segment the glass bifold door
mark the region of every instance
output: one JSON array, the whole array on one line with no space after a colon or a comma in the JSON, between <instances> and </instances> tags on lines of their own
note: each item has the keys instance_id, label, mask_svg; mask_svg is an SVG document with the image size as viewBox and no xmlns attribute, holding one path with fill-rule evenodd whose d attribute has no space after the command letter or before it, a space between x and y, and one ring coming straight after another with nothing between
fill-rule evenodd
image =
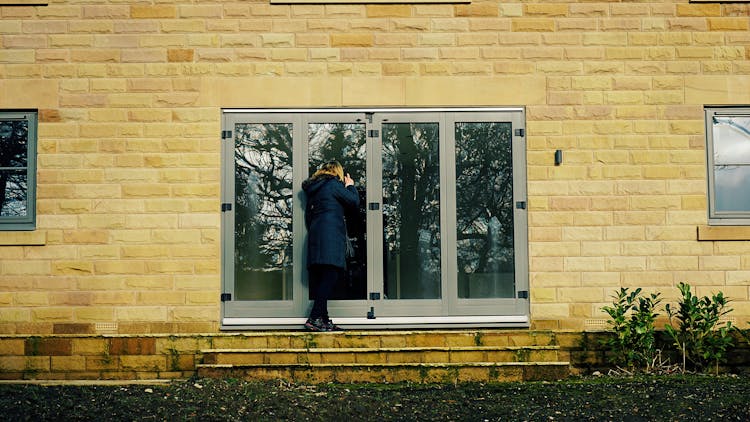
<instances>
[{"instance_id":1,"label":"glass bifold door","mask_svg":"<svg viewBox=\"0 0 750 422\"><path fill-rule=\"evenodd\" d=\"M524 118L523 108L502 109L225 110L222 115L222 327L227 328L300 327L312 305L306 267L305 195L300 186L322 163L337 159L353 178L360 197L359 209L345 215L347 231L356 253L347 262L344 280L338 284L328 305L330 315L339 325L353 327L482 326L528 326L528 271Z\"/></svg>"}]
</instances>

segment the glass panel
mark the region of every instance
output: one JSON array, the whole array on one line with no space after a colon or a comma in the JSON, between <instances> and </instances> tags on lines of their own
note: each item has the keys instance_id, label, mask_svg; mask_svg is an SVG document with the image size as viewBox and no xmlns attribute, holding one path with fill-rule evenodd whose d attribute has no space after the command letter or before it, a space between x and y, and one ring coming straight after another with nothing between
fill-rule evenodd
<instances>
[{"instance_id":1,"label":"glass panel","mask_svg":"<svg viewBox=\"0 0 750 422\"><path fill-rule=\"evenodd\" d=\"M515 297L513 191L511 123L457 123L455 131L456 153L456 189L458 292L460 298L502 298Z\"/></svg>"},{"instance_id":2,"label":"glass panel","mask_svg":"<svg viewBox=\"0 0 750 422\"><path fill-rule=\"evenodd\" d=\"M726 165L722 166L714 166L715 207L715 212L723 212L750 211L750 195L748 195L748 188L750 185L750 166L735 166Z\"/></svg>"},{"instance_id":3,"label":"glass panel","mask_svg":"<svg viewBox=\"0 0 750 422\"><path fill-rule=\"evenodd\" d=\"M0 216L5 217L23 217L27 216L28 189L27 171L0 170Z\"/></svg>"},{"instance_id":4,"label":"glass panel","mask_svg":"<svg viewBox=\"0 0 750 422\"><path fill-rule=\"evenodd\" d=\"M741 117L713 117L713 138L714 164L750 164L750 117L743 116Z\"/></svg>"},{"instance_id":5,"label":"glass panel","mask_svg":"<svg viewBox=\"0 0 750 422\"><path fill-rule=\"evenodd\" d=\"M398 123L394 124L383 124L382 150L383 170L383 216L385 297L389 299L432 299L441 297L440 210L439 196L440 192L439 163L439 125L435 123Z\"/></svg>"},{"instance_id":6,"label":"glass panel","mask_svg":"<svg viewBox=\"0 0 750 422\"><path fill-rule=\"evenodd\" d=\"M27 217L28 182L27 165L28 161L28 120L5 120L0 122L0 217Z\"/></svg>"},{"instance_id":7,"label":"glass panel","mask_svg":"<svg viewBox=\"0 0 750 422\"><path fill-rule=\"evenodd\" d=\"M292 124L236 124L235 129L235 290L236 300L292 300L292 255L293 240L292 217Z\"/></svg>"},{"instance_id":8,"label":"glass panel","mask_svg":"<svg viewBox=\"0 0 750 422\"><path fill-rule=\"evenodd\" d=\"M6 120L0 122L0 168L16 167L27 167L28 150L27 148L28 142L28 120Z\"/></svg>"},{"instance_id":9,"label":"glass panel","mask_svg":"<svg viewBox=\"0 0 750 422\"><path fill-rule=\"evenodd\" d=\"M340 162L344 168L344 173L349 173L354 180L360 197L360 208L355 212L347 212L345 216L347 228L347 233L352 243L355 252L353 257L347 259L346 277L334 289L332 299L340 300L345 299L366 299L367 281L366 216L366 129L365 124L357 123L311 123L308 127L308 139L309 169L311 174L324 163L333 160ZM309 291L311 300L315 286L310 286Z\"/></svg>"}]
</instances>

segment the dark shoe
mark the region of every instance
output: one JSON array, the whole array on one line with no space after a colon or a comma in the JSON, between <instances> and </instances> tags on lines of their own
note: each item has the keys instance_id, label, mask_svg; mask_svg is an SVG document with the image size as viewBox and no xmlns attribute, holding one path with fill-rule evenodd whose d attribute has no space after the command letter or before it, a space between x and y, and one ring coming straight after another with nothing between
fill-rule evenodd
<instances>
[{"instance_id":1,"label":"dark shoe","mask_svg":"<svg viewBox=\"0 0 750 422\"><path fill-rule=\"evenodd\" d=\"M313 320L311 319L307 319L306 324L305 322L304 326L307 331L318 332L326 331L326 326L324 321L321 318L317 318Z\"/></svg>"},{"instance_id":2,"label":"dark shoe","mask_svg":"<svg viewBox=\"0 0 750 422\"><path fill-rule=\"evenodd\" d=\"M343 329L333 323L333 321L329 319L327 319L324 323L326 330L324 331L344 331Z\"/></svg>"}]
</instances>

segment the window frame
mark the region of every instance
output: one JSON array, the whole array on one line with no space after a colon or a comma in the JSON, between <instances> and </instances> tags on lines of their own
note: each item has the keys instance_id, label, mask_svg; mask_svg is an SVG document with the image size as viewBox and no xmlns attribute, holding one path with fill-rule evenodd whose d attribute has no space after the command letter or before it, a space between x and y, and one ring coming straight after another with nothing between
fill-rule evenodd
<instances>
[{"instance_id":1,"label":"window frame","mask_svg":"<svg viewBox=\"0 0 750 422\"><path fill-rule=\"evenodd\" d=\"M34 110L0 110L0 120L26 120L28 124L26 176L27 176L27 202L26 215L21 217L17 216L0 216L0 231L30 231L36 229L36 191L37 145L38 111Z\"/></svg>"},{"instance_id":2,"label":"window frame","mask_svg":"<svg viewBox=\"0 0 750 422\"><path fill-rule=\"evenodd\" d=\"M705 121L706 145L707 196L708 204L708 226L727 226L731 225L744 226L750 225L750 208L744 211L716 211L716 194L717 190L715 182L714 144L715 146L713 118L719 116L723 117L744 116L750 117L750 106L708 106L704 107Z\"/></svg>"},{"instance_id":3,"label":"window frame","mask_svg":"<svg viewBox=\"0 0 750 422\"><path fill-rule=\"evenodd\" d=\"M408 327L457 327L466 325L528 327L530 316L528 254L528 230L525 107L392 108L222 109L222 298L221 329L259 329L300 326L309 310L308 287L304 273L304 223L300 217L304 212L303 195L294 195L296 219L293 224L295 232L293 293L290 300L238 300L236 295L235 262L236 243L235 239L236 187L234 154L237 123L293 123L293 163L295 193L305 178L309 177L309 152L306 130L310 123L364 123L368 134L366 182L370 188L367 192L368 216L365 222L369 231L367 292L374 293L363 300L334 300L328 304L344 325L352 327L385 328ZM383 292L382 221L382 157L380 153L384 122L391 123L439 122L441 133L438 149L440 166L441 294L440 299L407 299L389 300ZM455 174L455 123L503 122L511 122L514 219L515 297L459 297L457 282L452 275L456 273L457 260L455 220L456 205Z\"/></svg>"}]
</instances>

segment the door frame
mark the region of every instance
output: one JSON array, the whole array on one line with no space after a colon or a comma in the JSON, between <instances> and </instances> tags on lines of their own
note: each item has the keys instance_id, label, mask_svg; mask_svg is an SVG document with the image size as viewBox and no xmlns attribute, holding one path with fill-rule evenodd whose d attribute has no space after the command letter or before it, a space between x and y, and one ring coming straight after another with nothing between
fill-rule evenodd
<instances>
[{"instance_id":1,"label":"door frame","mask_svg":"<svg viewBox=\"0 0 750 422\"><path fill-rule=\"evenodd\" d=\"M453 108L261 109L222 109L222 133L233 129L235 123L292 123L296 129L306 131L304 125L309 115L338 116L330 123L349 121L345 116L377 116L371 121L366 121L366 130L375 129L382 134L382 119L386 117L401 122L419 122L413 116L432 116L440 125L440 166L446 168L440 172L440 196L441 246L441 299L398 300L388 304L370 297L369 292L383 291L382 263L380 266L380 285L375 280L374 261L382 258L382 250L374 246L383 236L371 236L368 240L368 296L366 301L330 301L329 306L338 324L348 328L491 327L528 327L530 323L530 309L528 295L528 227L526 207L514 209L514 234L515 250L524 249L524 253L515 253L516 292L526 293L511 299L460 299L456 291L456 246L455 219L450 224L450 215L455 215L455 156L454 143L446 141L446 133L454 123L487 116L508 117L513 126L513 174L522 176L514 179L514 202L526 202L526 179L525 109L521 107L460 107ZM239 329L300 328L305 319L304 315L309 305L307 288L307 282L292 282L293 300L225 301L225 294L234 292L233 260L234 254L234 212L222 212L222 283L221 330ZM299 234L304 232L302 194L296 187L307 177L308 153L306 134L293 137L293 178L295 187L293 197L293 227L295 239L303 239ZM221 199L223 203L234 203L234 144L222 140ZM367 137L368 162L366 167L368 185L375 183L379 189L367 188L367 202L382 202L381 175L382 162L374 163L373 157L381 157L371 149L379 147ZM295 241L293 247L294 255L293 274L294 280L306 279L303 241ZM382 231L382 211L375 216L368 210L367 232ZM426 306L434 311L402 315L415 305L428 305L426 301L437 301ZM346 317L336 317L336 311L356 308ZM507 302L502 312L498 312L498 303ZM435 306L443 309L440 315L434 315ZM374 311L374 318L369 318L367 310Z\"/></svg>"}]
</instances>

